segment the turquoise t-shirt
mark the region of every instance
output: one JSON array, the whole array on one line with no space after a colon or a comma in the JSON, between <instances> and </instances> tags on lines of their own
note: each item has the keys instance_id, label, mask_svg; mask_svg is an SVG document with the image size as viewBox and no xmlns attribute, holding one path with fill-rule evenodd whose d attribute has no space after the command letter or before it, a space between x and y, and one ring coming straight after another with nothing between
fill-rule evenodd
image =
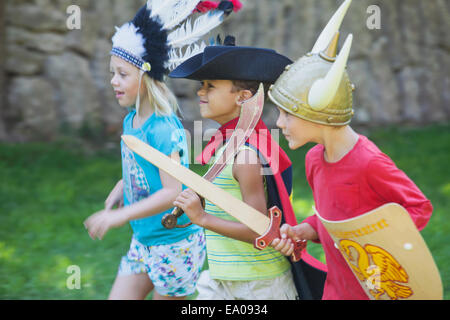
<instances>
[{"instance_id":1,"label":"turquoise t-shirt","mask_svg":"<svg viewBox=\"0 0 450 320\"><path fill-rule=\"evenodd\" d=\"M188 168L189 161L186 138L183 126L175 114L168 116L161 116L154 113L147 120L140 128L133 128L132 123L136 113L133 109L125 118L123 124L123 134L135 136L166 155L169 156L174 152L179 152L181 160L181 164ZM122 171L124 187L124 205L126 206L139 201L149 196L162 188L159 169L129 149L122 141L121 144L122 166ZM164 215L171 212L173 208L153 216L131 221L130 222L135 237L138 241L147 246L156 245L169 244L180 241L184 239L194 232L198 232L201 228L195 225L184 228L167 229L161 224L161 220ZM179 224L184 224L189 222L189 218L185 214L177 220Z\"/></svg>"}]
</instances>

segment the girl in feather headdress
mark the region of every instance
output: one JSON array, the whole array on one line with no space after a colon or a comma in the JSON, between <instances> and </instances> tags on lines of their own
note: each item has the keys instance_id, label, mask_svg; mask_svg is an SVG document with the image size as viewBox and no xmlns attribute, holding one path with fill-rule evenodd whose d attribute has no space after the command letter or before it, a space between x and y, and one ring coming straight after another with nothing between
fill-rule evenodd
<instances>
[{"instance_id":1,"label":"girl in feather headdress","mask_svg":"<svg viewBox=\"0 0 450 320\"><path fill-rule=\"evenodd\" d=\"M187 167L188 163L188 151L184 130L176 114L178 107L175 97L164 82L165 75L184 60L201 51L205 45L195 43L207 32L220 24L233 8L232 2L223 1L213 10L197 18L193 24L188 20L181 24L193 11L200 11L200 0L150 0L138 12L133 20L118 28L112 39L113 44L110 63L111 83L120 107L133 107L123 121L123 133L133 135ZM182 299L195 292L196 285L205 256L205 243L203 231L196 225L181 229L166 230L161 223L162 216L171 211L173 202L183 187L179 182L143 159L121 143L122 163L122 178L112 190L105 202L105 208L89 217L84 223L92 239L102 239L109 229L119 227L129 221L133 230L133 235L128 253L122 258L117 276L109 296L110 299L143 299L155 288L153 299ZM189 223L188 216L183 216L183 223Z\"/></svg>"}]
</instances>

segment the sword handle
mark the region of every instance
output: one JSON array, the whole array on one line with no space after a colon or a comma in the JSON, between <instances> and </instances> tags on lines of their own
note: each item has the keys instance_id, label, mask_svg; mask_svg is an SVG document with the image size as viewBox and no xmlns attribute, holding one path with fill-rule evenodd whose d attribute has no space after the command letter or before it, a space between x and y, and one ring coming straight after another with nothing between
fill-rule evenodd
<instances>
[{"instance_id":1,"label":"sword handle","mask_svg":"<svg viewBox=\"0 0 450 320\"><path fill-rule=\"evenodd\" d=\"M280 230L281 220L282 214L280 209L276 206L269 209L270 224L268 230L264 234L259 237L255 239L254 247L260 250L265 248L276 238L281 238ZM291 256L291 260L294 262L300 261L302 252L306 247L306 240L299 240L294 242L294 250Z\"/></svg>"},{"instance_id":2,"label":"sword handle","mask_svg":"<svg viewBox=\"0 0 450 320\"><path fill-rule=\"evenodd\" d=\"M189 226L193 223L192 222L186 223L188 224L179 225L177 224L177 220L184 212L181 208L177 207L176 206L170 214L168 214L164 215L161 221L161 222L164 227L168 229L179 228L184 228ZM205 207L205 199L199 195L203 208Z\"/></svg>"},{"instance_id":3,"label":"sword handle","mask_svg":"<svg viewBox=\"0 0 450 320\"><path fill-rule=\"evenodd\" d=\"M301 258L302 252L306 247L307 241L305 240L296 240L298 241L294 241L294 250L292 254L291 255L291 261L294 262L298 262Z\"/></svg>"},{"instance_id":4,"label":"sword handle","mask_svg":"<svg viewBox=\"0 0 450 320\"><path fill-rule=\"evenodd\" d=\"M161 222L164 227L168 229L172 229L176 227L177 227L177 220L184 212L181 208L177 207L175 207L173 211L169 214L164 215Z\"/></svg>"}]
</instances>

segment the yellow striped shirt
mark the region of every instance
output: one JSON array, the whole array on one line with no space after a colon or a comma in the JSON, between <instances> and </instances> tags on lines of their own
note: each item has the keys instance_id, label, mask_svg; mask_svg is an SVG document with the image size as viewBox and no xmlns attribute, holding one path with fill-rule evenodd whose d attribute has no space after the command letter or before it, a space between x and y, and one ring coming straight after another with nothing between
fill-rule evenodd
<instances>
[{"instance_id":1,"label":"yellow striped shirt","mask_svg":"<svg viewBox=\"0 0 450 320\"><path fill-rule=\"evenodd\" d=\"M237 280L246 281L251 280L270 279L278 276L289 270L290 265L287 259L277 251L270 247L260 251L254 248L252 244L247 243L220 235L209 230L205 230L210 278L224 280ZM242 200L239 184L234 178L232 173L233 161L231 161L215 179L213 183L223 189L230 193L235 197ZM238 221L233 217L222 210L207 200L206 201L205 211L210 214L225 220ZM240 150L248 149L254 151L254 150L247 146L243 146ZM223 147L216 152L218 157L223 150Z\"/></svg>"}]
</instances>

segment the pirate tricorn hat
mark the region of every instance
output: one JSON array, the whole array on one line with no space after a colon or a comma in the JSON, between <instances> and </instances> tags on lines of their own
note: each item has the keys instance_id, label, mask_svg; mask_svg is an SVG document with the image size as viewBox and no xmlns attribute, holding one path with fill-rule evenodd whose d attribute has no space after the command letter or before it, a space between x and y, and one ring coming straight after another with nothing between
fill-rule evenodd
<instances>
[{"instance_id":1,"label":"pirate tricorn hat","mask_svg":"<svg viewBox=\"0 0 450 320\"><path fill-rule=\"evenodd\" d=\"M346 71L346 66L352 42L352 34L348 35L346 40L338 56L336 57L339 34L339 28L352 0L346 0L332 17L320 35L311 51L291 65L287 66L283 73L269 90L268 96L277 106L290 113L303 119L317 123L334 126L339 126L349 124L353 115L352 102L352 92L354 88Z\"/></svg>"},{"instance_id":2,"label":"pirate tricorn hat","mask_svg":"<svg viewBox=\"0 0 450 320\"><path fill-rule=\"evenodd\" d=\"M271 49L243 46L236 46L234 36L227 36L222 46L219 39L215 44L206 47L203 52L196 55L188 59L171 72L169 76L173 78L185 78L193 80L247 80L274 83L283 71L285 66L292 63L290 59L282 55Z\"/></svg>"}]
</instances>

